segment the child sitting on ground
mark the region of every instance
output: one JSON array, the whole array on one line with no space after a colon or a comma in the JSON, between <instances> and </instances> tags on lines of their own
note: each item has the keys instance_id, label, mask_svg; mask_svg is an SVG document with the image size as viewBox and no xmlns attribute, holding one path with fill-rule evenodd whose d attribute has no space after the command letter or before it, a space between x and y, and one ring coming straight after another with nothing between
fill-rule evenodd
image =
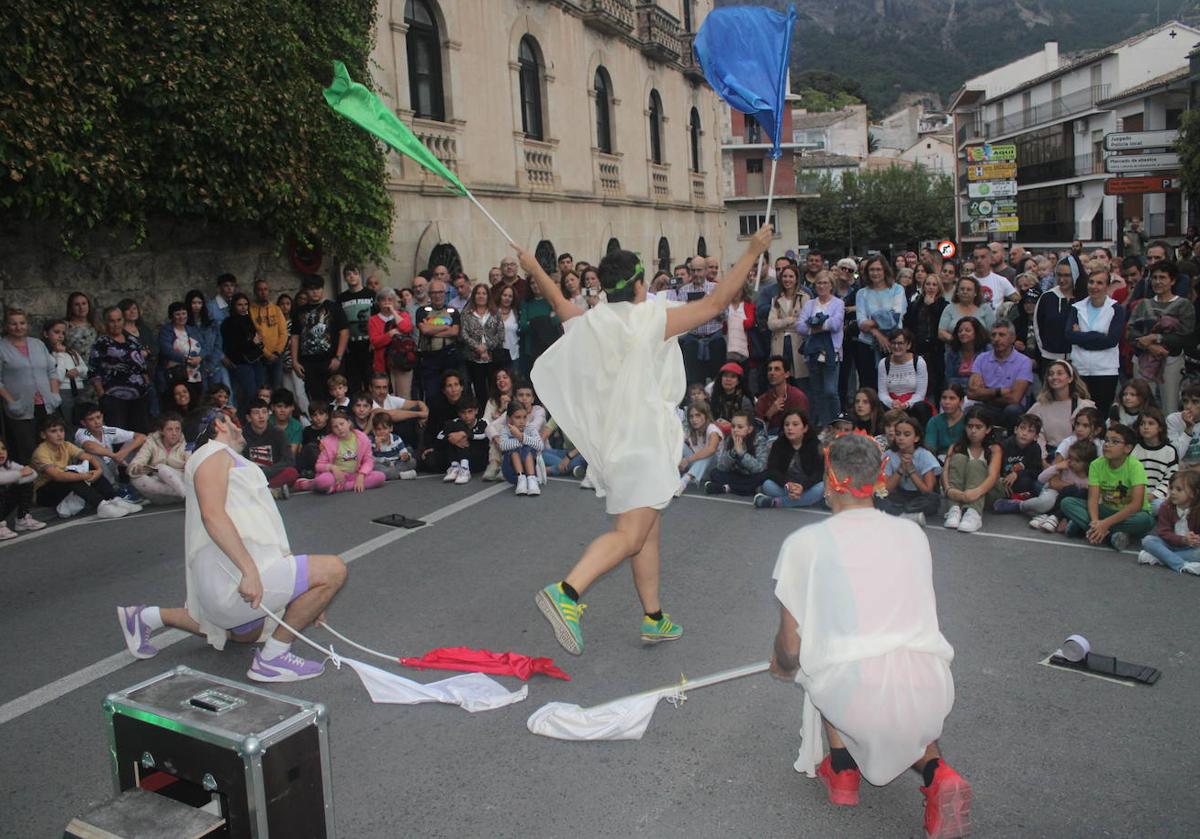
<instances>
[{"instance_id":1,"label":"child sitting on ground","mask_svg":"<svg viewBox=\"0 0 1200 839\"><path fill-rule=\"evenodd\" d=\"M910 416L903 408L893 408L885 412L883 416L883 434L875 438L881 449L885 452L893 447L894 441L895 426L902 420Z\"/></svg>"},{"instance_id":2,"label":"child sitting on ground","mask_svg":"<svg viewBox=\"0 0 1200 839\"><path fill-rule=\"evenodd\" d=\"M121 497L130 503L137 504L139 500L123 481L127 476L127 465L137 450L145 442L145 435L129 430L106 425L101 408L95 403L78 405L77 416L81 425L75 432L75 444L87 452L100 458L105 477Z\"/></svg>"},{"instance_id":3,"label":"child sitting on ground","mask_svg":"<svg viewBox=\"0 0 1200 839\"><path fill-rule=\"evenodd\" d=\"M223 412L240 428L242 424L237 411L230 405L231 391L229 387L222 383L214 383L207 391L204 408L214 408Z\"/></svg>"},{"instance_id":4,"label":"child sitting on ground","mask_svg":"<svg viewBox=\"0 0 1200 839\"><path fill-rule=\"evenodd\" d=\"M320 454L320 440L329 433L329 408L324 404L316 402L309 405L309 425L303 429L301 440L301 449L296 458L296 466L301 478L310 479L315 477L317 459Z\"/></svg>"},{"instance_id":5,"label":"child sitting on ground","mask_svg":"<svg viewBox=\"0 0 1200 839\"><path fill-rule=\"evenodd\" d=\"M384 474L386 480L408 480L417 478L414 458L401 437L393 432L394 423L386 412L376 412L372 419L372 453L376 468Z\"/></svg>"},{"instance_id":6,"label":"child sitting on ground","mask_svg":"<svg viewBox=\"0 0 1200 839\"><path fill-rule=\"evenodd\" d=\"M909 329L902 329L891 337L891 352L879 361L877 368L879 388L878 396L884 407L903 409L923 426L929 421L933 409L925 402L928 380L928 372L925 360L914 354L915 336Z\"/></svg>"},{"instance_id":7,"label":"child sitting on ground","mask_svg":"<svg viewBox=\"0 0 1200 839\"><path fill-rule=\"evenodd\" d=\"M1139 441L1133 452L1133 456L1141 462L1146 472L1152 514L1157 515L1159 508L1168 498L1170 481L1179 468L1178 454L1167 438L1166 421L1161 410L1153 406L1148 406L1142 410L1136 430L1139 434Z\"/></svg>"},{"instance_id":8,"label":"child sitting on ground","mask_svg":"<svg viewBox=\"0 0 1200 839\"><path fill-rule=\"evenodd\" d=\"M935 516L941 508L941 497L938 491L938 477L943 469L935 456L921 445L922 437L920 423L912 416L905 416L893 423L892 444L885 456L884 468L886 495L875 497L875 507L889 514L911 519L923 527L927 516Z\"/></svg>"},{"instance_id":9,"label":"child sitting on ground","mask_svg":"<svg viewBox=\"0 0 1200 839\"><path fill-rule=\"evenodd\" d=\"M822 502L824 494L824 463L815 428L809 424L807 413L799 409L791 409L784 413L781 432L771 446L767 462L767 477L759 493L754 496L754 505L758 508L791 507L808 507Z\"/></svg>"},{"instance_id":10,"label":"child sitting on ground","mask_svg":"<svg viewBox=\"0 0 1200 839\"><path fill-rule=\"evenodd\" d=\"M946 468L942 475L943 488L951 505L944 519L944 527L968 533L977 532L982 526L982 512L987 502L995 500L1001 494L998 486L1002 461L1001 447L995 442L993 425L986 407L975 405L966 412L963 440L951 447L948 454Z\"/></svg>"},{"instance_id":11,"label":"child sitting on ground","mask_svg":"<svg viewBox=\"0 0 1200 839\"><path fill-rule=\"evenodd\" d=\"M292 449L294 455L299 453L303 439L303 424L294 416L295 400L291 391L285 388L280 388L271 392L270 407L274 424L284 432L285 438Z\"/></svg>"},{"instance_id":12,"label":"child sitting on ground","mask_svg":"<svg viewBox=\"0 0 1200 839\"><path fill-rule=\"evenodd\" d=\"M501 428L498 440L502 454L501 469L505 480L514 485L516 495L541 495L540 485L536 475L536 457L543 447L543 441L539 432L528 425L529 410L515 397L506 408L507 423Z\"/></svg>"},{"instance_id":13,"label":"child sitting on ground","mask_svg":"<svg viewBox=\"0 0 1200 839\"><path fill-rule=\"evenodd\" d=\"M884 433L883 419L884 409L874 388L868 387L862 387L854 395L850 413L854 429L863 431L872 436L877 438Z\"/></svg>"},{"instance_id":14,"label":"child sitting on ground","mask_svg":"<svg viewBox=\"0 0 1200 839\"><path fill-rule=\"evenodd\" d=\"M1092 462L1089 469L1089 488L1087 500L1063 498L1060 507L1068 521L1067 536L1084 536L1093 546L1108 542L1115 550L1121 551L1150 532L1154 524L1150 510L1145 469L1139 461L1131 456L1138 437L1129 426L1113 424L1104 434L1103 455Z\"/></svg>"},{"instance_id":15,"label":"child sitting on ground","mask_svg":"<svg viewBox=\"0 0 1200 839\"><path fill-rule=\"evenodd\" d=\"M1067 451L1074 442L1084 440L1092 442L1098 456L1102 454L1104 425L1100 411L1092 406L1079 409L1072 421L1072 435L1064 438L1056 448L1050 463L1058 463L1065 459Z\"/></svg>"},{"instance_id":16,"label":"child sitting on ground","mask_svg":"<svg viewBox=\"0 0 1200 839\"><path fill-rule=\"evenodd\" d=\"M1098 457L1094 444L1089 438L1069 443L1065 457L1046 467L1037 478L1042 487L1041 492L1033 498L1017 502L1021 513L1033 516L1028 524L1030 528L1047 532L1065 531L1066 523L1062 518L1059 506L1063 497L1087 498L1090 463Z\"/></svg>"},{"instance_id":17,"label":"child sitting on ground","mask_svg":"<svg viewBox=\"0 0 1200 839\"><path fill-rule=\"evenodd\" d=\"M961 440L963 433L963 427L965 391L961 384L952 384L945 387L940 396L941 413L929 420L925 430L925 447L943 463L950 447Z\"/></svg>"},{"instance_id":18,"label":"child sitting on ground","mask_svg":"<svg viewBox=\"0 0 1200 839\"><path fill-rule=\"evenodd\" d=\"M996 513L1011 513L1019 511L1020 502L1032 498L1038 489L1037 477L1043 469L1042 450L1038 441L1042 428L1041 417L1028 413L1020 417L1012 435L1005 439L1001 445L1003 459L999 487L1004 497L997 499L992 507Z\"/></svg>"},{"instance_id":19,"label":"child sitting on ground","mask_svg":"<svg viewBox=\"0 0 1200 839\"><path fill-rule=\"evenodd\" d=\"M189 453L184 439L182 417L172 411L160 415L158 419L159 429L149 435L130 463L128 469L133 487L152 504L170 504L182 501L185 496L184 471Z\"/></svg>"},{"instance_id":20,"label":"child sitting on ground","mask_svg":"<svg viewBox=\"0 0 1200 839\"><path fill-rule=\"evenodd\" d=\"M117 518L139 511L140 507L119 498L111 483L104 476L100 458L65 440L65 424L58 416L50 416L42 424L40 434L42 442L33 452L30 464L38 474L34 484L34 500L39 505L58 508L60 517L67 518L85 508L94 508L100 518ZM80 501L74 509L58 506L72 494Z\"/></svg>"},{"instance_id":21,"label":"child sitting on ground","mask_svg":"<svg viewBox=\"0 0 1200 839\"><path fill-rule=\"evenodd\" d=\"M361 492L382 486L385 481L384 474L375 470L370 441L366 435L354 428L351 417L345 410L337 410L332 413L329 423L330 431L320 442L320 452L316 466L317 477L310 482L303 480L297 481L297 489L310 488L317 492L328 494L347 491Z\"/></svg>"},{"instance_id":22,"label":"child sitting on ground","mask_svg":"<svg viewBox=\"0 0 1200 839\"><path fill-rule=\"evenodd\" d=\"M439 435L439 440L444 440L446 456L450 465L443 481L461 485L469 482L472 472L480 473L487 467L488 455L487 423L479 417L477 404L473 397L465 394L456 405L456 416L447 420Z\"/></svg>"},{"instance_id":23,"label":"child sitting on ground","mask_svg":"<svg viewBox=\"0 0 1200 839\"><path fill-rule=\"evenodd\" d=\"M542 456L548 470L563 476L570 474L578 478L585 478L587 465L583 456L568 437L558 426L552 416L543 428L543 438L548 443L553 439L557 444L552 448L548 445L543 449Z\"/></svg>"},{"instance_id":24,"label":"child sitting on ground","mask_svg":"<svg viewBox=\"0 0 1200 839\"><path fill-rule=\"evenodd\" d=\"M350 413L354 427L366 434L370 434L372 428L371 419L375 412L373 400L370 394L361 391L351 399Z\"/></svg>"},{"instance_id":25,"label":"child sitting on ground","mask_svg":"<svg viewBox=\"0 0 1200 839\"><path fill-rule=\"evenodd\" d=\"M753 496L767 477L768 442L766 432L758 429L752 412L738 409L732 416L729 436L718 450L715 467L704 484L706 494L722 494L733 493L745 496Z\"/></svg>"},{"instance_id":26,"label":"child sitting on ground","mask_svg":"<svg viewBox=\"0 0 1200 839\"><path fill-rule=\"evenodd\" d=\"M697 399L688 406L682 456L678 467L681 474L679 487L676 492L676 496L682 495L691 484L701 485L724 436L716 423L708 402L702 399Z\"/></svg>"},{"instance_id":27,"label":"child sitting on ground","mask_svg":"<svg viewBox=\"0 0 1200 839\"><path fill-rule=\"evenodd\" d=\"M1147 565L1164 565L1172 570L1200 576L1200 486L1200 470L1186 470L1177 473L1170 479L1169 500L1160 507L1154 531L1143 537L1137 563Z\"/></svg>"},{"instance_id":28,"label":"child sitting on ground","mask_svg":"<svg viewBox=\"0 0 1200 839\"><path fill-rule=\"evenodd\" d=\"M327 378L327 389L330 395L329 409L332 417L332 412L340 409L349 410L351 404L348 394L348 381L344 375L334 373Z\"/></svg>"},{"instance_id":29,"label":"child sitting on ground","mask_svg":"<svg viewBox=\"0 0 1200 839\"><path fill-rule=\"evenodd\" d=\"M1180 465L1185 466L1200 463L1200 385L1191 384L1181 389L1181 410L1167 416L1168 439L1174 445L1179 456Z\"/></svg>"},{"instance_id":30,"label":"child sitting on ground","mask_svg":"<svg viewBox=\"0 0 1200 839\"><path fill-rule=\"evenodd\" d=\"M1110 407L1108 420L1110 424L1115 423L1126 425L1136 430L1139 426L1139 419L1142 412L1147 408L1157 406L1149 385L1145 379L1136 378L1130 380L1122 387L1118 401Z\"/></svg>"},{"instance_id":31,"label":"child sitting on ground","mask_svg":"<svg viewBox=\"0 0 1200 839\"><path fill-rule=\"evenodd\" d=\"M29 466L23 466L9 459L6 444L0 439L0 541L16 538L20 532L40 530L46 525L31 516L30 509L33 498L33 486L36 475L35 470ZM7 519L15 510L16 518L12 529L8 528Z\"/></svg>"},{"instance_id":32,"label":"child sitting on ground","mask_svg":"<svg viewBox=\"0 0 1200 839\"><path fill-rule=\"evenodd\" d=\"M291 489L300 476L290 447L283 432L272 419L270 409L266 402L260 399L253 399L246 409L246 422L242 430L245 442L244 454L247 459L257 465L266 476L272 496L278 500L289 499Z\"/></svg>"}]
</instances>

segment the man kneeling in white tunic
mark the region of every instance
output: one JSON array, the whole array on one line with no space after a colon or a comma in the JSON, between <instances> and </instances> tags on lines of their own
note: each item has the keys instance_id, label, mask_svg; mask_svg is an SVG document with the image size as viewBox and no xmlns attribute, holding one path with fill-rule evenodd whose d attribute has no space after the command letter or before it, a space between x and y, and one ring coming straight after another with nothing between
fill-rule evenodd
<instances>
[{"instance_id":1,"label":"man kneeling in white tunic","mask_svg":"<svg viewBox=\"0 0 1200 839\"><path fill-rule=\"evenodd\" d=\"M149 639L155 631L169 625L204 637L219 650L228 639L251 644L260 637L265 620L260 604L282 615L285 623L301 630L319 619L346 579L347 569L339 556L292 554L280 515L262 469L240 455L245 442L239 428L223 413L214 412L196 439L196 447L185 469L186 501L185 542L187 596L185 607L119 606L118 616L128 649L137 658L150 658L158 652ZM247 677L259 682L290 682L313 678L323 673L324 661L307 660L290 652L293 634L279 625L256 655Z\"/></svg>"},{"instance_id":2,"label":"man kneeling in white tunic","mask_svg":"<svg viewBox=\"0 0 1200 839\"><path fill-rule=\"evenodd\" d=\"M910 766L924 776L925 830L928 837L959 837L970 832L971 785L942 759L937 740L955 699L950 667L954 651L939 631L928 541L918 524L874 510L872 499L881 477L882 453L872 438L855 433L839 435L826 450L826 500L835 515L823 522L803 527L784 540L773 575L782 612L770 669L776 676L798 682L805 690L800 754L794 768L822 781L833 804L857 805L861 777L876 785L888 784ZM823 758L822 720L831 750Z\"/></svg>"}]
</instances>

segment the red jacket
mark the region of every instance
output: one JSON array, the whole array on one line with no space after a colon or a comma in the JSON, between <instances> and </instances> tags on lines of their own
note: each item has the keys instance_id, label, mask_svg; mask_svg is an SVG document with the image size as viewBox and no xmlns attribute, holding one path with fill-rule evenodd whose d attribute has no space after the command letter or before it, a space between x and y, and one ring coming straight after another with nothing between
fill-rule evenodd
<instances>
[{"instance_id":1,"label":"red jacket","mask_svg":"<svg viewBox=\"0 0 1200 839\"><path fill-rule=\"evenodd\" d=\"M1175 505L1168 500L1162 504L1158 511L1154 534L1170 545L1177 547L1187 547L1186 539L1175 532L1175 527L1178 521L1178 516ZM1189 531L1200 534L1200 503L1190 508L1187 522Z\"/></svg>"},{"instance_id":2,"label":"red jacket","mask_svg":"<svg viewBox=\"0 0 1200 839\"><path fill-rule=\"evenodd\" d=\"M386 357L386 351L391 342L392 335L397 333L415 339L414 327L411 315L405 310L396 312L396 320L388 322L379 314L372 315L368 322L368 332L369 342L373 352L373 372L388 372Z\"/></svg>"}]
</instances>

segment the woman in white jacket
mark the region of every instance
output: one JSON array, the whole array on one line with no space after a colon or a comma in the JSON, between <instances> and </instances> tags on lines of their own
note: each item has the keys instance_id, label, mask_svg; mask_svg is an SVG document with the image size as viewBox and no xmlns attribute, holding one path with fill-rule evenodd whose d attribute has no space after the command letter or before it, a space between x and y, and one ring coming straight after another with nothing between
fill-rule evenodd
<instances>
[{"instance_id":1,"label":"woman in white jacket","mask_svg":"<svg viewBox=\"0 0 1200 839\"><path fill-rule=\"evenodd\" d=\"M1070 358L1077 372L1086 384L1097 408L1106 417L1116 395L1119 370L1119 345L1126 321L1126 309L1108 296L1109 274L1107 270L1097 270L1089 275L1087 283L1088 297L1074 304L1069 316L1067 338L1071 346Z\"/></svg>"}]
</instances>

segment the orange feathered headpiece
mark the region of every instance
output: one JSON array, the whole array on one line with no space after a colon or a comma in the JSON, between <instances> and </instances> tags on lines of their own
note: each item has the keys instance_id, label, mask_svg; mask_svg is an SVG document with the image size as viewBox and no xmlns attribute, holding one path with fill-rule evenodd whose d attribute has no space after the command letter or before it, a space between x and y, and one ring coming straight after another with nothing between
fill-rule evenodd
<instances>
[{"instance_id":1,"label":"orange feathered headpiece","mask_svg":"<svg viewBox=\"0 0 1200 839\"><path fill-rule=\"evenodd\" d=\"M886 466L888 458L885 454L881 460L879 473L873 481L859 486L851 486L851 476L839 478L834 470L830 461L830 446L825 446L824 451L825 466L828 475L827 482L827 489L837 494L849 494L857 498L867 498L872 496L879 485L884 479ZM872 435L860 429L849 432L841 432L835 435L834 440L849 435L859 435L877 443Z\"/></svg>"}]
</instances>

